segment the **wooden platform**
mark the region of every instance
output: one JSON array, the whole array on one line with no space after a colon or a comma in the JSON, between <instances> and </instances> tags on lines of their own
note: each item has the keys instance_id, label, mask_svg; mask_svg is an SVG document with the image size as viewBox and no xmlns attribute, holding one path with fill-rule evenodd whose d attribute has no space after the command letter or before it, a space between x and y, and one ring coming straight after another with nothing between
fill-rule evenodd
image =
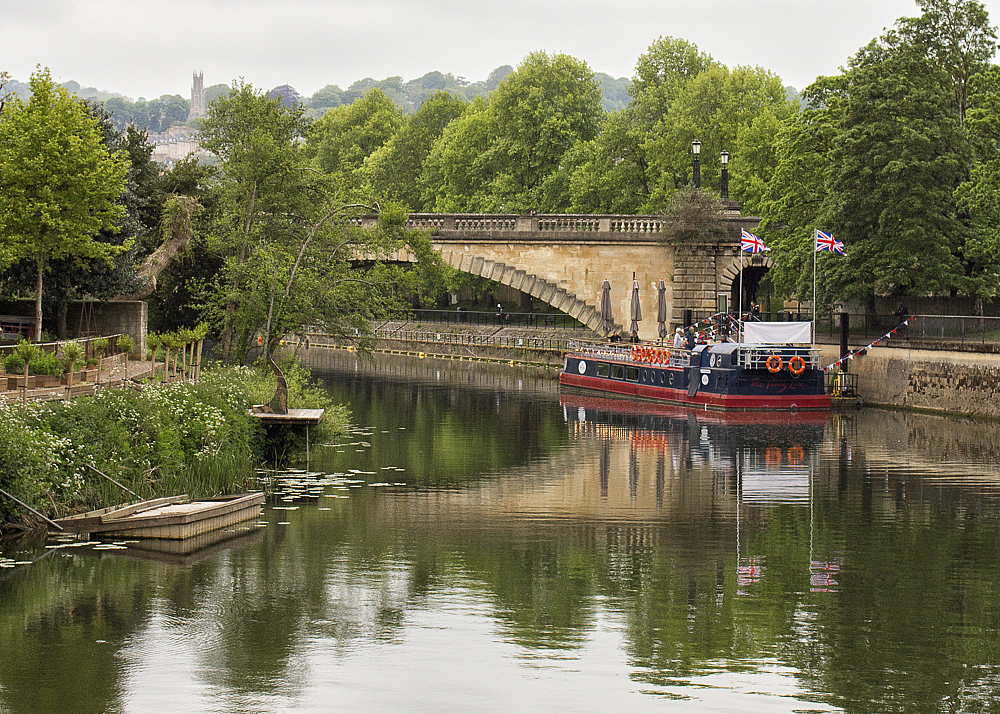
<instances>
[{"instance_id":1,"label":"wooden platform","mask_svg":"<svg viewBox=\"0 0 1000 714\"><path fill-rule=\"evenodd\" d=\"M124 535L142 538L185 539L233 525L259 516L265 498L262 492L193 501L185 495L150 500L124 506L99 510L59 519L55 522L66 531L79 533Z\"/></svg>"},{"instance_id":2,"label":"wooden platform","mask_svg":"<svg viewBox=\"0 0 1000 714\"><path fill-rule=\"evenodd\" d=\"M319 424L324 414L325 409L289 409L287 413L281 414L269 412L265 412L251 411L251 415L262 420L266 424L315 425Z\"/></svg>"}]
</instances>

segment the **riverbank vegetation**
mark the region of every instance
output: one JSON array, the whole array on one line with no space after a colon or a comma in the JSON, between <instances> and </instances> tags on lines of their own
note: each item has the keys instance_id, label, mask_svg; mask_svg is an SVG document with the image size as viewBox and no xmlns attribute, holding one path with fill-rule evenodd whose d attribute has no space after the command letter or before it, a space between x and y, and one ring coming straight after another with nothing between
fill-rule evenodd
<instances>
[{"instance_id":1,"label":"riverbank vegetation","mask_svg":"<svg viewBox=\"0 0 1000 714\"><path fill-rule=\"evenodd\" d=\"M254 488L257 468L269 459L279 458L295 447L295 435L282 430L265 429L250 413L251 405L269 402L275 391L275 378L255 368L216 366L205 371L198 383L148 384L140 391L129 389L108 390L75 401L35 403L23 406L0 404L0 487L50 516L132 500L129 494L97 473L95 468L144 498L183 493L196 497L231 493ZM290 407L326 409L323 422L312 431L315 439L329 438L345 428L349 417L344 407L332 404L323 391L310 384L308 371L288 363L285 367ZM26 517L16 504L0 498L0 522Z\"/></svg>"}]
</instances>

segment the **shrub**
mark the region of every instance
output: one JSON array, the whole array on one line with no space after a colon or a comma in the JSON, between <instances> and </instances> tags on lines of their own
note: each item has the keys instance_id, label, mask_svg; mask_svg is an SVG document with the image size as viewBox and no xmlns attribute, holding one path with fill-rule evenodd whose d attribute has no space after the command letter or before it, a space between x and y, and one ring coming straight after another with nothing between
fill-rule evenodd
<instances>
[{"instance_id":1,"label":"shrub","mask_svg":"<svg viewBox=\"0 0 1000 714\"><path fill-rule=\"evenodd\" d=\"M36 375L54 376L58 376L62 374L62 367L58 355L54 352L48 352L39 349L29 363L29 372Z\"/></svg>"},{"instance_id":2,"label":"shrub","mask_svg":"<svg viewBox=\"0 0 1000 714\"><path fill-rule=\"evenodd\" d=\"M4 370L10 374L23 374L25 363L24 359L18 353L12 353L4 358L3 362Z\"/></svg>"}]
</instances>

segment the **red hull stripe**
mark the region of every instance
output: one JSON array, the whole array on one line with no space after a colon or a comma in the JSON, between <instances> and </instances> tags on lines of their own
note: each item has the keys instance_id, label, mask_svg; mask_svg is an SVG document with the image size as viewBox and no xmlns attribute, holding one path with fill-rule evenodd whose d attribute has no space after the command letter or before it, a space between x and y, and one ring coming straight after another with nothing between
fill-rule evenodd
<instances>
[{"instance_id":1,"label":"red hull stripe","mask_svg":"<svg viewBox=\"0 0 1000 714\"><path fill-rule=\"evenodd\" d=\"M648 385L563 372L560 376L560 383L567 386L600 391L626 396L696 406L719 409L758 410L785 409L814 410L828 410L831 406L830 395L792 395L784 396L720 394L700 391L690 398L685 390Z\"/></svg>"}]
</instances>

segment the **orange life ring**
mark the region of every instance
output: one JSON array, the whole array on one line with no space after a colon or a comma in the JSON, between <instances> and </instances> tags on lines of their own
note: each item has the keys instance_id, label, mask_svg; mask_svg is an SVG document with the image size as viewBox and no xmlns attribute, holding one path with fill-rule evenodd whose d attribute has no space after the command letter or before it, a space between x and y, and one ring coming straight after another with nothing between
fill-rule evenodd
<instances>
[{"instance_id":1,"label":"orange life ring","mask_svg":"<svg viewBox=\"0 0 1000 714\"><path fill-rule=\"evenodd\" d=\"M805 369L805 363L803 357L796 355L789 360L788 367L789 370L792 374L797 376L802 374ZM798 366L796 367L796 362Z\"/></svg>"},{"instance_id":2,"label":"orange life ring","mask_svg":"<svg viewBox=\"0 0 1000 714\"><path fill-rule=\"evenodd\" d=\"M767 369L772 373L776 373L780 371L783 365L782 358L776 354L772 354L767 358L766 363Z\"/></svg>"},{"instance_id":3,"label":"orange life ring","mask_svg":"<svg viewBox=\"0 0 1000 714\"><path fill-rule=\"evenodd\" d=\"M768 466L777 466L781 464L782 456L781 449L777 447L768 447L765 451L765 461Z\"/></svg>"},{"instance_id":4,"label":"orange life ring","mask_svg":"<svg viewBox=\"0 0 1000 714\"><path fill-rule=\"evenodd\" d=\"M631 358L634 362L638 360L638 346L634 344L631 348Z\"/></svg>"},{"instance_id":5,"label":"orange life ring","mask_svg":"<svg viewBox=\"0 0 1000 714\"><path fill-rule=\"evenodd\" d=\"M791 446L787 452L787 456L789 464L800 465L804 462L804 452L802 446Z\"/></svg>"}]
</instances>

